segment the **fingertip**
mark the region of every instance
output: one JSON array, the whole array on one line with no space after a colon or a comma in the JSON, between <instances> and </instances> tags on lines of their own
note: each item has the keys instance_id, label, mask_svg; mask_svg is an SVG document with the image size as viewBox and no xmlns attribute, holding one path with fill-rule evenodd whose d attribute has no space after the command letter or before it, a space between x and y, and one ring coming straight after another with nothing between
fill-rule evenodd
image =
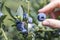
<instances>
[{"instance_id":1,"label":"fingertip","mask_svg":"<svg viewBox=\"0 0 60 40\"><path fill-rule=\"evenodd\" d=\"M46 12L46 10L43 6L43 8L38 10L38 12Z\"/></svg>"},{"instance_id":2,"label":"fingertip","mask_svg":"<svg viewBox=\"0 0 60 40\"><path fill-rule=\"evenodd\" d=\"M49 25L49 23L46 19L45 22L44 20L42 24L45 25Z\"/></svg>"},{"instance_id":3,"label":"fingertip","mask_svg":"<svg viewBox=\"0 0 60 40\"><path fill-rule=\"evenodd\" d=\"M42 12L40 8L38 11L39 13Z\"/></svg>"},{"instance_id":4,"label":"fingertip","mask_svg":"<svg viewBox=\"0 0 60 40\"><path fill-rule=\"evenodd\" d=\"M48 9L42 8L43 9L39 9L38 11L40 14L40 12L48 14L46 13L48 13Z\"/></svg>"}]
</instances>

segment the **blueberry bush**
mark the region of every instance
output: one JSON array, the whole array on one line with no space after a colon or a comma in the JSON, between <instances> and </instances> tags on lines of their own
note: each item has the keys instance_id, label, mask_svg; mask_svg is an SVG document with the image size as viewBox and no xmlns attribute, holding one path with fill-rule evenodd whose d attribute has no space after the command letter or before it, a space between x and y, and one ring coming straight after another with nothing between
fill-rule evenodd
<instances>
[{"instance_id":1,"label":"blueberry bush","mask_svg":"<svg viewBox=\"0 0 60 40\"><path fill-rule=\"evenodd\" d=\"M42 13L38 14L38 10L42 8L50 2L49 0L0 0L0 40L60 40L60 29L55 29L48 27L46 27L42 25L42 21L44 21L46 19L51 18L49 14L47 17L45 13ZM59 17L56 19L60 19Z\"/></svg>"}]
</instances>

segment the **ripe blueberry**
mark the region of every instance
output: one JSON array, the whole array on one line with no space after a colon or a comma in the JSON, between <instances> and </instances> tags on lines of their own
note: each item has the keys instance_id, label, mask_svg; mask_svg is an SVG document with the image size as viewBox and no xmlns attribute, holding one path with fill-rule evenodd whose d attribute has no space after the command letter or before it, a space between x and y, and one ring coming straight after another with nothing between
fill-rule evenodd
<instances>
[{"instance_id":1,"label":"ripe blueberry","mask_svg":"<svg viewBox=\"0 0 60 40\"><path fill-rule=\"evenodd\" d=\"M0 17L3 16L3 15L0 11Z\"/></svg>"},{"instance_id":2,"label":"ripe blueberry","mask_svg":"<svg viewBox=\"0 0 60 40\"><path fill-rule=\"evenodd\" d=\"M34 20L30 17L28 17L28 23L32 23L33 21Z\"/></svg>"},{"instance_id":3,"label":"ripe blueberry","mask_svg":"<svg viewBox=\"0 0 60 40\"><path fill-rule=\"evenodd\" d=\"M23 26L25 26L23 22L17 21L16 23L17 29L23 33L26 33L27 31L27 29Z\"/></svg>"},{"instance_id":4,"label":"ripe blueberry","mask_svg":"<svg viewBox=\"0 0 60 40\"><path fill-rule=\"evenodd\" d=\"M25 13L23 15L23 19L27 19L28 15L29 14Z\"/></svg>"},{"instance_id":5,"label":"ripe blueberry","mask_svg":"<svg viewBox=\"0 0 60 40\"><path fill-rule=\"evenodd\" d=\"M38 17L38 21L42 21L46 19L46 17L45 13L39 13L37 19Z\"/></svg>"}]
</instances>

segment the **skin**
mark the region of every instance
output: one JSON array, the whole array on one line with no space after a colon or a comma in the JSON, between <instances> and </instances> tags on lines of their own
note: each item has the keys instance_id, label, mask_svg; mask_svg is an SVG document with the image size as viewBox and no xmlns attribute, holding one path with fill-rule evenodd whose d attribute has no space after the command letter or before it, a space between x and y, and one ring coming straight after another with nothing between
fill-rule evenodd
<instances>
[{"instance_id":1,"label":"skin","mask_svg":"<svg viewBox=\"0 0 60 40\"><path fill-rule=\"evenodd\" d=\"M53 15L54 18L57 18L55 17L60 16L60 11L53 12L54 9L59 8L60 8L60 0L51 0L50 3L41 9L38 10L38 12L43 12L47 14L48 14L48 13ZM44 20L42 24L46 26L48 26L54 28L60 28L60 20L54 19L46 19L45 22ZM54 14L55 14L55 15L54 16Z\"/></svg>"}]
</instances>

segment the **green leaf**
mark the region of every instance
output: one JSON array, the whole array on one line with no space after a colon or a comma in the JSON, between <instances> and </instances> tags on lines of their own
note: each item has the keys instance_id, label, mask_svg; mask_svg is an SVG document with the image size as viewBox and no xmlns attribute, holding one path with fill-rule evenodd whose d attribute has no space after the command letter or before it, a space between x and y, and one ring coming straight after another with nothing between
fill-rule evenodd
<instances>
[{"instance_id":1,"label":"green leaf","mask_svg":"<svg viewBox=\"0 0 60 40\"><path fill-rule=\"evenodd\" d=\"M32 12L31 10L30 15L33 19L33 22L36 24L38 24L37 15L33 10Z\"/></svg>"},{"instance_id":2,"label":"green leaf","mask_svg":"<svg viewBox=\"0 0 60 40\"><path fill-rule=\"evenodd\" d=\"M3 15L5 16L1 16L0 20L1 22L5 19L7 15Z\"/></svg>"},{"instance_id":3,"label":"green leaf","mask_svg":"<svg viewBox=\"0 0 60 40\"><path fill-rule=\"evenodd\" d=\"M21 6L19 6L17 10L17 15L20 16L21 22L23 19L23 10Z\"/></svg>"},{"instance_id":4,"label":"green leaf","mask_svg":"<svg viewBox=\"0 0 60 40\"><path fill-rule=\"evenodd\" d=\"M5 6L7 11L8 11L11 17L16 20L16 18L12 15L11 10L11 9Z\"/></svg>"},{"instance_id":5,"label":"green leaf","mask_svg":"<svg viewBox=\"0 0 60 40\"><path fill-rule=\"evenodd\" d=\"M11 19L7 19L13 22L14 24L15 22L15 20Z\"/></svg>"}]
</instances>

